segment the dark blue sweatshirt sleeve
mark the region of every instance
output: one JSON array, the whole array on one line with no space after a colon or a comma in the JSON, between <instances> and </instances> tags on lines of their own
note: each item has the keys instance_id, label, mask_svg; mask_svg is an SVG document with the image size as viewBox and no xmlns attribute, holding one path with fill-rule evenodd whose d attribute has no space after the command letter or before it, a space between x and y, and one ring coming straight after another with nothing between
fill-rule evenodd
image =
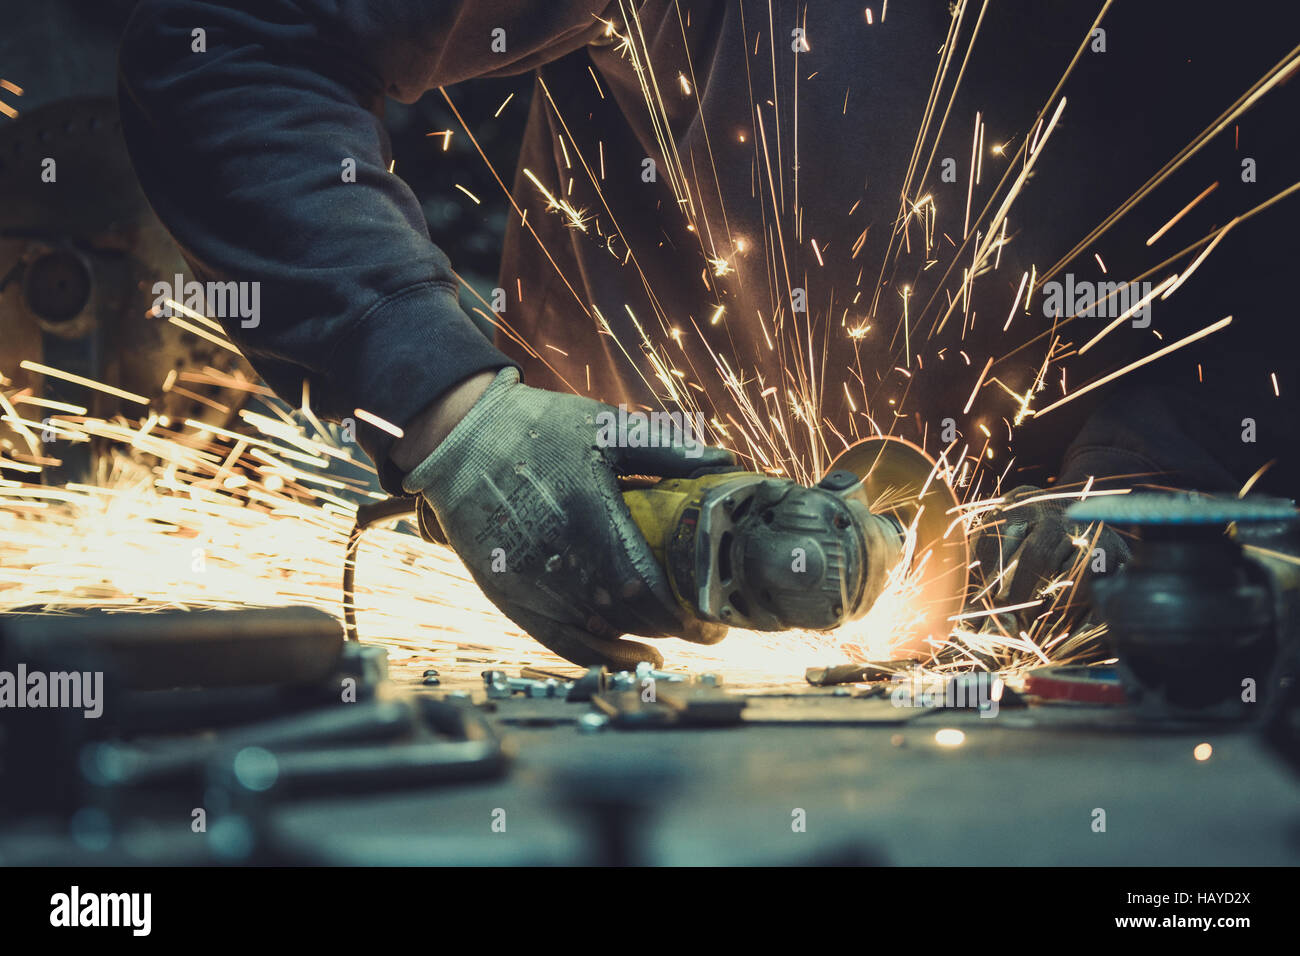
<instances>
[{"instance_id":1,"label":"dark blue sweatshirt sleeve","mask_svg":"<svg viewBox=\"0 0 1300 956\"><path fill-rule=\"evenodd\" d=\"M459 306L456 280L446 256L432 243L416 196L389 168L389 144L380 118L385 95L411 101L430 88L477 75L518 72L583 46L600 24L591 15L604 1L558 3L548 16L485 10L489 4L403 0L142 0L125 32L120 55L120 100L127 143L145 192L200 281L258 282L260 299L258 323L226 319L225 329L272 388L296 403L304 379L310 382L317 410L334 419L350 417L358 407L400 427L451 386L474 372L513 364L484 338ZM401 484L387 458L393 437L358 420L358 437L390 491ZM505 51L492 51L494 23L506 25Z\"/></svg>"}]
</instances>

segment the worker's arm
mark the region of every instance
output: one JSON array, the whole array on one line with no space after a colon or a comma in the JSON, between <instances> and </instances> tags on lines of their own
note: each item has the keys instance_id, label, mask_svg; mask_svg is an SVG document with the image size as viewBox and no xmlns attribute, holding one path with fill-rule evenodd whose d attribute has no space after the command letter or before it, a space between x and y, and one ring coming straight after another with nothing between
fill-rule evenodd
<instances>
[{"instance_id":1,"label":"worker's arm","mask_svg":"<svg viewBox=\"0 0 1300 956\"><path fill-rule=\"evenodd\" d=\"M201 281L258 282L259 314L252 318L225 317L222 324L269 384L293 403L310 380L314 406L329 418L354 418L358 407L400 427L475 373L510 365L459 308L456 281L447 258L431 241L417 198L401 179L387 171L392 157L380 116L385 95L410 101L432 87L474 76L523 70L582 46L600 25L593 17L606 0L576 0L548 5L545 17L532 4L370 0L143 0L134 12L121 49L121 107L127 143L146 194ZM378 465L387 488L398 491L401 475L388 460L393 436L357 420L358 439Z\"/></svg>"},{"instance_id":2,"label":"worker's arm","mask_svg":"<svg viewBox=\"0 0 1300 956\"><path fill-rule=\"evenodd\" d=\"M339 419L361 408L405 429L402 441L358 421L358 434L390 490L424 494L456 551L489 597L524 629L570 660L623 666L662 659L652 648L618 639L624 633L702 637L703 626L686 616L618 492L619 473L678 475L732 461L727 452L685 446L627 449L601 442L598 418L610 410L593 400L528 388L459 308L452 267L429 238L416 196L388 168L390 158L379 111L385 94L412 100L430 87L476 75L524 68L582 46L601 26L593 16L608 0L487 4L389 0L144 0L127 29L121 56L123 126L144 189L200 279L259 282L261 313L254 325L229 317L224 325L268 383L292 402L308 378L319 410ZM493 39L503 42L506 53L493 54Z\"/></svg>"}]
</instances>

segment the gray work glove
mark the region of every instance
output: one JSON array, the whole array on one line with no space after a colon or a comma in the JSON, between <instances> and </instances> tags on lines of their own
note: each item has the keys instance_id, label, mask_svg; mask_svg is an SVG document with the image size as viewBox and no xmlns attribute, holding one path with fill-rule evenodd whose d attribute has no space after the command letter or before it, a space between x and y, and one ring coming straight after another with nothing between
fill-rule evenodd
<instances>
[{"instance_id":1,"label":"gray work glove","mask_svg":"<svg viewBox=\"0 0 1300 956\"><path fill-rule=\"evenodd\" d=\"M436 449L407 475L402 485L410 493L421 493L432 508L448 540L486 595L502 612L550 650L575 663L629 669L642 660L661 666L659 651L643 644L619 639L620 635L675 636L707 644L719 639L726 628L696 621L674 600L668 581L624 503L616 476L686 477L698 470L735 464L730 452L700 444L685 445L679 432L672 447L600 447L598 414L617 411L590 398L535 389L520 383L517 369L503 369L473 407Z\"/></svg>"},{"instance_id":2,"label":"gray work glove","mask_svg":"<svg viewBox=\"0 0 1300 956\"><path fill-rule=\"evenodd\" d=\"M1073 501L1069 499L1053 499L1022 504L1023 500L1045 494L1044 489L1023 484L1005 495L1006 502L986 528L976 533L973 549L985 581L991 581L1014 561L1016 565L1011 574L1004 577L989 598L999 605L1011 605L1029 602L1040 596L1041 589L1056 579L1066 576L1078 564L1079 572L1071 577L1077 586L1094 576L1092 550L1085 556L1072 539L1086 537L1090 542L1097 529L1069 520L1064 512ZM1093 547L1104 551L1105 573L1111 573L1128 561L1132 553L1122 537L1108 527L1103 526ZM1016 613L1018 626L1024 628L1043 611L1041 606ZM1075 593L1080 600L1087 590L1081 587Z\"/></svg>"}]
</instances>

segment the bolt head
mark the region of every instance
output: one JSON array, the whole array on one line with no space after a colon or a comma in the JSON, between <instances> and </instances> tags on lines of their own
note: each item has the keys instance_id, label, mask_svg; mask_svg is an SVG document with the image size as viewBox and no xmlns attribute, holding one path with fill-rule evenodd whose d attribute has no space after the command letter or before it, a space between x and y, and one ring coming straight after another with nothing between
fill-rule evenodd
<instances>
[{"instance_id":1,"label":"bolt head","mask_svg":"<svg viewBox=\"0 0 1300 956\"><path fill-rule=\"evenodd\" d=\"M609 718L603 714L591 713L585 713L579 718L577 726L580 733L596 733L604 730L609 725Z\"/></svg>"}]
</instances>

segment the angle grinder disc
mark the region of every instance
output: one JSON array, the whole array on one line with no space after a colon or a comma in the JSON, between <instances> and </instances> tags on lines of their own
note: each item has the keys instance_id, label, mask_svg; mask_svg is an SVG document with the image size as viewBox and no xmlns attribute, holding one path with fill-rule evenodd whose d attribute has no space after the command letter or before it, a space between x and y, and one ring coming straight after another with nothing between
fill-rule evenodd
<instances>
[{"instance_id":1,"label":"angle grinder disc","mask_svg":"<svg viewBox=\"0 0 1300 956\"><path fill-rule=\"evenodd\" d=\"M862 501L874 514L892 513L905 528L915 523L917 540L915 561L922 562L918 601L924 617L911 641L895 649L896 655L907 656L922 648L925 637L945 638L952 628L951 617L961 611L967 589L969 556L968 545L959 522L953 520L959 501L950 486L935 472L936 462L917 445L894 436L867 438L847 448L831 464L827 472L848 471L862 477Z\"/></svg>"}]
</instances>

